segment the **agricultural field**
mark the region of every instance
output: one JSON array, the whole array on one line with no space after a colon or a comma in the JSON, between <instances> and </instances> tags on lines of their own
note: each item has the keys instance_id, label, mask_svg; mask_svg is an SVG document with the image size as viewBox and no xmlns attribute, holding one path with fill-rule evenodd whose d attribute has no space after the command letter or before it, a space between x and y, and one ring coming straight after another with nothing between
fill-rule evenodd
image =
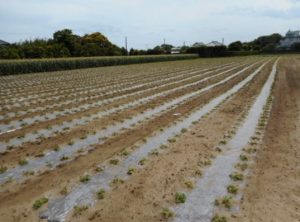
<instances>
[{"instance_id":1,"label":"agricultural field","mask_svg":"<svg viewBox=\"0 0 300 222\"><path fill-rule=\"evenodd\" d=\"M211 59L197 59L104 67L17 75L0 76L0 221L102 221L106 222L121 221L145 222L160 221L192 222L261 221L299 221L300 215L299 163L300 125L299 111L300 105L300 56L253 56Z\"/></svg>"}]
</instances>

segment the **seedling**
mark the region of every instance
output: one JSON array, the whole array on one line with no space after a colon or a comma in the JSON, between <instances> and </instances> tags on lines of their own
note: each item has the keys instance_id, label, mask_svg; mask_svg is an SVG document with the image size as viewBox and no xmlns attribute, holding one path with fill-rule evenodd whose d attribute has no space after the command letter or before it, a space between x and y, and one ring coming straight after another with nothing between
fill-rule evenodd
<instances>
[{"instance_id":1,"label":"seedling","mask_svg":"<svg viewBox=\"0 0 300 222\"><path fill-rule=\"evenodd\" d=\"M44 197L41 198L35 201L32 207L33 207L33 209L37 210L38 209L43 205L48 202L48 198Z\"/></svg>"},{"instance_id":2,"label":"seedling","mask_svg":"<svg viewBox=\"0 0 300 222\"><path fill-rule=\"evenodd\" d=\"M119 162L119 160L117 159L112 159L108 162L113 165L117 165Z\"/></svg>"},{"instance_id":3,"label":"seedling","mask_svg":"<svg viewBox=\"0 0 300 222\"><path fill-rule=\"evenodd\" d=\"M124 180L116 177L117 178L114 178L111 183L112 184L119 184L117 183L123 184L124 182Z\"/></svg>"},{"instance_id":4,"label":"seedling","mask_svg":"<svg viewBox=\"0 0 300 222\"><path fill-rule=\"evenodd\" d=\"M247 161L248 160L247 156L243 155L240 155L240 159L243 161Z\"/></svg>"},{"instance_id":5,"label":"seedling","mask_svg":"<svg viewBox=\"0 0 300 222\"><path fill-rule=\"evenodd\" d=\"M6 172L7 171L7 167L3 166L1 166L0 169L0 174L2 174Z\"/></svg>"},{"instance_id":6,"label":"seedling","mask_svg":"<svg viewBox=\"0 0 300 222\"><path fill-rule=\"evenodd\" d=\"M146 158L142 158L139 162L140 165L144 165L146 160Z\"/></svg>"},{"instance_id":7,"label":"seedling","mask_svg":"<svg viewBox=\"0 0 300 222\"><path fill-rule=\"evenodd\" d=\"M69 144L67 145L71 146L75 143L72 141L71 141L67 143Z\"/></svg>"},{"instance_id":8,"label":"seedling","mask_svg":"<svg viewBox=\"0 0 300 222\"><path fill-rule=\"evenodd\" d=\"M168 139L168 142L171 143L175 143L176 141L176 139L175 138L172 138Z\"/></svg>"},{"instance_id":9,"label":"seedling","mask_svg":"<svg viewBox=\"0 0 300 222\"><path fill-rule=\"evenodd\" d=\"M98 172L98 173L103 171L103 168L100 167L96 167L95 171Z\"/></svg>"},{"instance_id":10,"label":"seedling","mask_svg":"<svg viewBox=\"0 0 300 222\"><path fill-rule=\"evenodd\" d=\"M122 153L123 156L127 156L131 153L127 150L124 150Z\"/></svg>"},{"instance_id":11,"label":"seedling","mask_svg":"<svg viewBox=\"0 0 300 222\"><path fill-rule=\"evenodd\" d=\"M186 199L186 197L185 193L176 192L175 197L175 203L179 204L180 203L185 203Z\"/></svg>"},{"instance_id":12,"label":"seedling","mask_svg":"<svg viewBox=\"0 0 300 222\"><path fill-rule=\"evenodd\" d=\"M239 181L243 180L243 174L235 172L231 174L230 173L230 178L235 181Z\"/></svg>"},{"instance_id":13,"label":"seedling","mask_svg":"<svg viewBox=\"0 0 300 222\"><path fill-rule=\"evenodd\" d=\"M157 155L155 156L159 155L159 153L157 149L155 149L151 151L150 154L153 155Z\"/></svg>"},{"instance_id":14,"label":"seedling","mask_svg":"<svg viewBox=\"0 0 300 222\"><path fill-rule=\"evenodd\" d=\"M238 190L238 188L234 185L229 185L227 188L228 193L235 194L237 194Z\"/></svg>"},{"instance_id":15,"label":"seedling","mask_svg":"<svg viewBox=\"0 0 300 222\"><path fill-rule=\"evenodd\" d=\"M20 160L19 161L19 165L23 166L29 163L28 162L26 159L22 159Z\"/></svg>"},{"instance_id":16,"label":"seedling","mask_svg":"<svg viewBox=\"0 0 300 222\"><path fill-rule=\"evenodd\" d=\"M171 210L167 208L163 208L161 214L164 219L166 219L170 218L174 216L174 214Z\"/></svg>"},{"instance_id":17,"label":"seedling","mask_svg":"<svg viewBox=\"0 0 300 222\"><path fill-rule=\"evenodd\" d=\"M97 198L100 199L104 199L105 191L104 189L100 189L97 193Z\"/></svg>"},{"instance_id":18,"label":"seedling","mask_svg":"<svg viewBox=\"0 0 300 222\"><path fill-rule=\"evenodd\" d=\"M232 197L228 196L224 196L226 197L223 197L221 202L225 208L226 207L228 209L230 209L232 206Z\"/></svg>"},{"instance_id":19,"label":"seedling","mask_svg":"<svg viewBox=\"0 0 300 222\"><path fill-rule=\"evenodd\" d=\"M74 209L74 216L82 215L81 214L82 212L87 210L88 208L88 206L84 205L80 205L82 206L75 206Z\"/></svg>"},{"instance_id":20,"label":"seedling","mask_svg":"<svg viewBox=\"0 0 300 222\"><path fill-rule=\"evenodd\" d=\"M191 181L186 181L185 184L187 187L187 188L192 189L194 188L194 183Z\"/></svg>"},{"instance_id":21,"label":"seedling","mask_svg":"<svg viewBox=\"0 0 300 222\"><path fill-rule=\"evenodd\" d=\"M224 216L215 215L212 219L211 222L227 222L227 218Z\"/></svg>"},{"instance_id":22,"label":"seedling","mask_svg":"<svg viewBox=\"0 0 300 222\"><path fill-rule=\"evenodd\" d=\"M87 174L80 177L80 182L85 183L86 183L90 180L90 176Z\"/></svg>"},{"instance_id":23,"label":"seedling","mask_svg":"<svg viewBox=\"0 0 300 222\"><path fill-rule=\"evenodd\" d=\"M60 194L65 196L66 195L68 194L68 190L67 186L64 186L60 192Z\"/></svg>"},{"instance_id":24,"label":"seedling","mask_svg":"<svg viewBox=\"0 0 300 222\"><path fill-rule=\"evenodd\" d=\"M128 175L132 175L135 171L135 169L133 168L129 168L127 172Z\"/></svg>"},{"instance_id":25,"label":"seedling","mask_svg":"<svg viewBox=\"0 0 300 222\"><path fill-rule=\"evenodd\" d=\"M181 131L181 133L183 133L187 132L187 129L185 128L184 127Z\"/></svg>"},{"instance_id":26,"label":"seedling","mask_svg":"<svg viewBox=\"0 0 300 222\"><path fill-rule=\"evenodd\" d=\"M62 156L60 159L60 161L64 161L69 159L69 157L67 156Z\"/></svg>"}]
</instances>

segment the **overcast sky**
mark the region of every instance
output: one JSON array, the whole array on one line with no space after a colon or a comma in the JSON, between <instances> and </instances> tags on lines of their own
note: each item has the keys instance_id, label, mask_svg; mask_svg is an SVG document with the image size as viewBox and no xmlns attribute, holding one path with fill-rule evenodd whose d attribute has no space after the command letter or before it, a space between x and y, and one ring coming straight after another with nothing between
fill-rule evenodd
<instances>
[{"instance_id":1,"label":"overcast sky","mask_svg":"<svg viewBox=\"0 0 300 222\"><path fill-rule=\"evenodd\" d=\"M164 38L168 44L181 45L185 42L189 45L195 42L208 42L212 40L220 41L225 37L225 44L236 40L249 41L258 36L277 32L283 34L289 29L300 30L300 0L0 0L0 39L10 42L16 42L21 40L37 38L50 38L53 32L65 28L70 28L75 33L80 35L98 31L104 34L114 43L120 46L124 46L124 37L128 36L129 47L140 48L149 48L162 43Z\"/></svg>"}]
</instances>

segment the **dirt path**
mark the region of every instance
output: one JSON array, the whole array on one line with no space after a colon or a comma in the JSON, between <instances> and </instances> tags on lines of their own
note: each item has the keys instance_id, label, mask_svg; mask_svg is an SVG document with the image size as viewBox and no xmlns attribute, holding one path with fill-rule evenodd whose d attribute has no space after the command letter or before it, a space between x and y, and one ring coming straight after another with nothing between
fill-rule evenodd
<instances>
[{"instance_id":1,"label":"dirt path","mask_svg":"<svg viewBox=\"0 0 300 222\"><path fill-rule=\"evenodd\" d=\"M257 154L256 164L252 170L251 176L246 187L243 200L241 204L241 211L238 218L232 218L231 221L244 222L281 222L285 221L292 222L300 222L300 140L300 81L300 60L293 58L283 58L280 62L277 80L275 87L273 107L262 145Z\"/></svg>"}]
</instances>

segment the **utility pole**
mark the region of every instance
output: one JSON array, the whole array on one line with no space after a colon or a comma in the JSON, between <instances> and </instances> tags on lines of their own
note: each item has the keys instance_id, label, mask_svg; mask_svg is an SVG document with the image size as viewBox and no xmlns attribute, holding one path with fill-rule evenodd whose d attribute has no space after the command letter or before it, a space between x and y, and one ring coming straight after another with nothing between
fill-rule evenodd
<instances>
[{"instance_id":1,"label":"utility pole","mask_svg":"<svg viewBox=\"0 0 300 222\"><path fill-rule=\"evenodd\" d=\"M125 43L126 55L128 55L127 41L127 36L125 36Z\"/></svg>"},{"instance_id":2,"label":"utility pole","mask_svg":"<svg viewBox=\"0 0 300 222\"><path fill-rule=\"evenodd\" d=\"M164 46L166 44L165 41L166 42L164 37L163 41L164 41Z\"/></svg>"}]
</instances>

